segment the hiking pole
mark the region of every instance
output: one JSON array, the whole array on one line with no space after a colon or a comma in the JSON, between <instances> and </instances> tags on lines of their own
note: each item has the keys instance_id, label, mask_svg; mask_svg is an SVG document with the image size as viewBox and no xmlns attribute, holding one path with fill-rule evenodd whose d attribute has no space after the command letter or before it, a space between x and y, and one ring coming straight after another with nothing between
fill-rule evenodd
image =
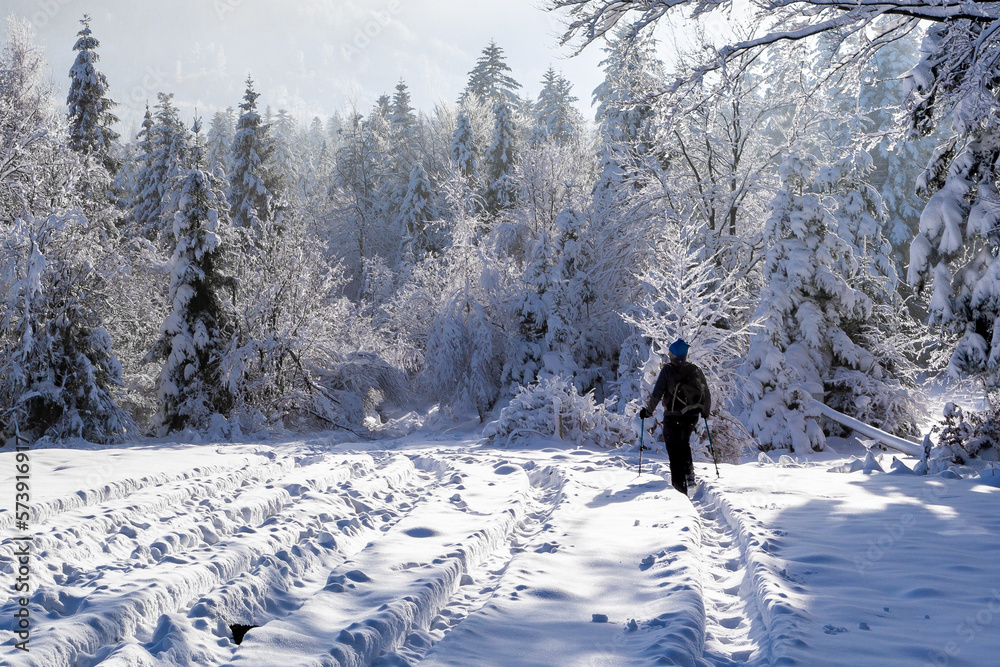
<instances>
[{"instance_id":1,"label":"hiking pole","mask_svg":"<svg viewBox=\"0 0 1000 667\"><path fill-rule=\"evenodd\" d=\"M643 450L644 423L644 420L645 419L641 418L640 423L640 440L639 463L639 476L641 476L642 450Z\"/></svg>"},{"instance_id":2,"label":"hiking pole","mask_svg":"<svg viewBox=\"0 0 1000 667\"><path fill-rule=\"evenodd\" d=\"M717 477L720 477L717 461L717 457L714 448L708 422L707 417L703 415L703 419L704 419L709 442L709 447L713 458L713 462L715 466Z\"/></svg>"}]
</instances>

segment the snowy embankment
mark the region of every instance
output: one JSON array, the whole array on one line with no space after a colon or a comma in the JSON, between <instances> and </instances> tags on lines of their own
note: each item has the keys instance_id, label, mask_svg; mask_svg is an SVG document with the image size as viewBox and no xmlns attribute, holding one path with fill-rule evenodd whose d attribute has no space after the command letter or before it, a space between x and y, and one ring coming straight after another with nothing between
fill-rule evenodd
<instances>
[{"instance_id":1,"label":"snowy embankment","mask_svg":"<svg viewBox=\"0 0 1000 667\"><path fill-rule=\"evenodd\" d=\"M323 665L408 664L473 665L637 664L984 665L1000 651L996 553L1000 543L996 489L966 480L902 475L828 472L832 463L723 465L721 480L699 463L704 482L692 502L670 489L662 453L651 454L637 477L634 456L547 442L510 450L476 447L473 433L458 437L424 434L380 443L334 445L321 441L246 446L172 445L80 451L46 449L32 452L34 498L30 654L16 650L11 621L18 604L12 590L16 545L8 508L0 509L0 567L6 586L0 609L0 663L18 665ZM13 498L13 453L0 453L0 494ZM257 625L236 645L231 625Z\"/></svg>"}]
</instances>

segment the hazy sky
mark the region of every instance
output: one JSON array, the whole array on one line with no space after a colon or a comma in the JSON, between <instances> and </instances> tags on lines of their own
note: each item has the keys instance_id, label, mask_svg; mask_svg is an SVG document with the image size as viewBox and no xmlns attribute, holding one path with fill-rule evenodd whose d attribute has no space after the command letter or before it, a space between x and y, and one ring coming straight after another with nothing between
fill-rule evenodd
<instances>
[{"instance_id":1,"label":"hazy sky","mask_svg":"<svg viewBox=\"0 0 1000 667\"><path fill-rule=\"evenodd\" d=\"M571 50L558 47L561 18L540 9L542 0L254 0L4 0L4 10L33 23L37 42L44 50L61 100L66 94L76 32L83 13L91 14L93 34L100 40L100 67L109 80L112 99L119 101L123 135L133 131L147 99L154 104L157 92L173 92L184 116L192 117L195 106L207 122L214 110L239 103L248 71L253 75L262 105L287 109L302 122L348 108L353 100L364 111L381 92L391 93L400 76L408 83L415 107L429 112L438 100L456 101L482 48L493 38L504 50L515 77L531 97L536 97L543 72L551 64L571 81L585 116L592 120L591 93L600 80L601 51L593 47L580 56L569 58Z\"/></svg>"}]
</instances>

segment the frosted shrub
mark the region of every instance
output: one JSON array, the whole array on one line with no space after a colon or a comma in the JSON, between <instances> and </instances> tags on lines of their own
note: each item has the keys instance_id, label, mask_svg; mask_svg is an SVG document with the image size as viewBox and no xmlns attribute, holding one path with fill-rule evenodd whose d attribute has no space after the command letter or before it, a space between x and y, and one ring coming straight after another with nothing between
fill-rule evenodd
<instances>
[{"instance_id":1,"label":"frosted shrub","mask_svg":"<svg viewBox=\"0 0 1000 667\"><path fill-rule=\"evenodd\" d=\"M533 385L521 387L508 406L502 410L498 419L486 425L483 435L494 444L506 445L519 438L535 436L560 438L580 446L591 445L607 448L616 447L635 438L628 421L623 415L609 411L609 402L596 403L592 393L581 395L568 377L553 376Z\"/></svg>"},{"instance_id":2,"label":"frosted shrub","mask_svg":"<svg viewBox=\"0 0 1000 667\"><path fill-rule=\"evenodd\" d=\"M1000 451L1000 408L994 406L980 412L974 412L967 415L960 406L948 401L943 409L944 425L939 429L938 444L932 454L933 458L947 460L948 463L965 464L970 459L998 460Z\"/></svg>"}]
</instances>

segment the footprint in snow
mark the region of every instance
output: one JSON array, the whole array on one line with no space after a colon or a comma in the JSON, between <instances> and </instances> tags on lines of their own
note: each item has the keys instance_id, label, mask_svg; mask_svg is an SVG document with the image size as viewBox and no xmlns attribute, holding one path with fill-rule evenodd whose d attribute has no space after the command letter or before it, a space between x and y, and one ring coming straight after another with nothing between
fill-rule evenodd
<instances>
[{"instance_id":1,"label":"footprint in snow","mask_svg":"<svg viewBox=\"0 0 1000 667\"><path fill-rule=\"evenodd\" d=\"M411 537L422 538L432 537L437 535L436 531L425 527L415 527L403 531L403 533Z\"/></svg>"}]
</instances>

